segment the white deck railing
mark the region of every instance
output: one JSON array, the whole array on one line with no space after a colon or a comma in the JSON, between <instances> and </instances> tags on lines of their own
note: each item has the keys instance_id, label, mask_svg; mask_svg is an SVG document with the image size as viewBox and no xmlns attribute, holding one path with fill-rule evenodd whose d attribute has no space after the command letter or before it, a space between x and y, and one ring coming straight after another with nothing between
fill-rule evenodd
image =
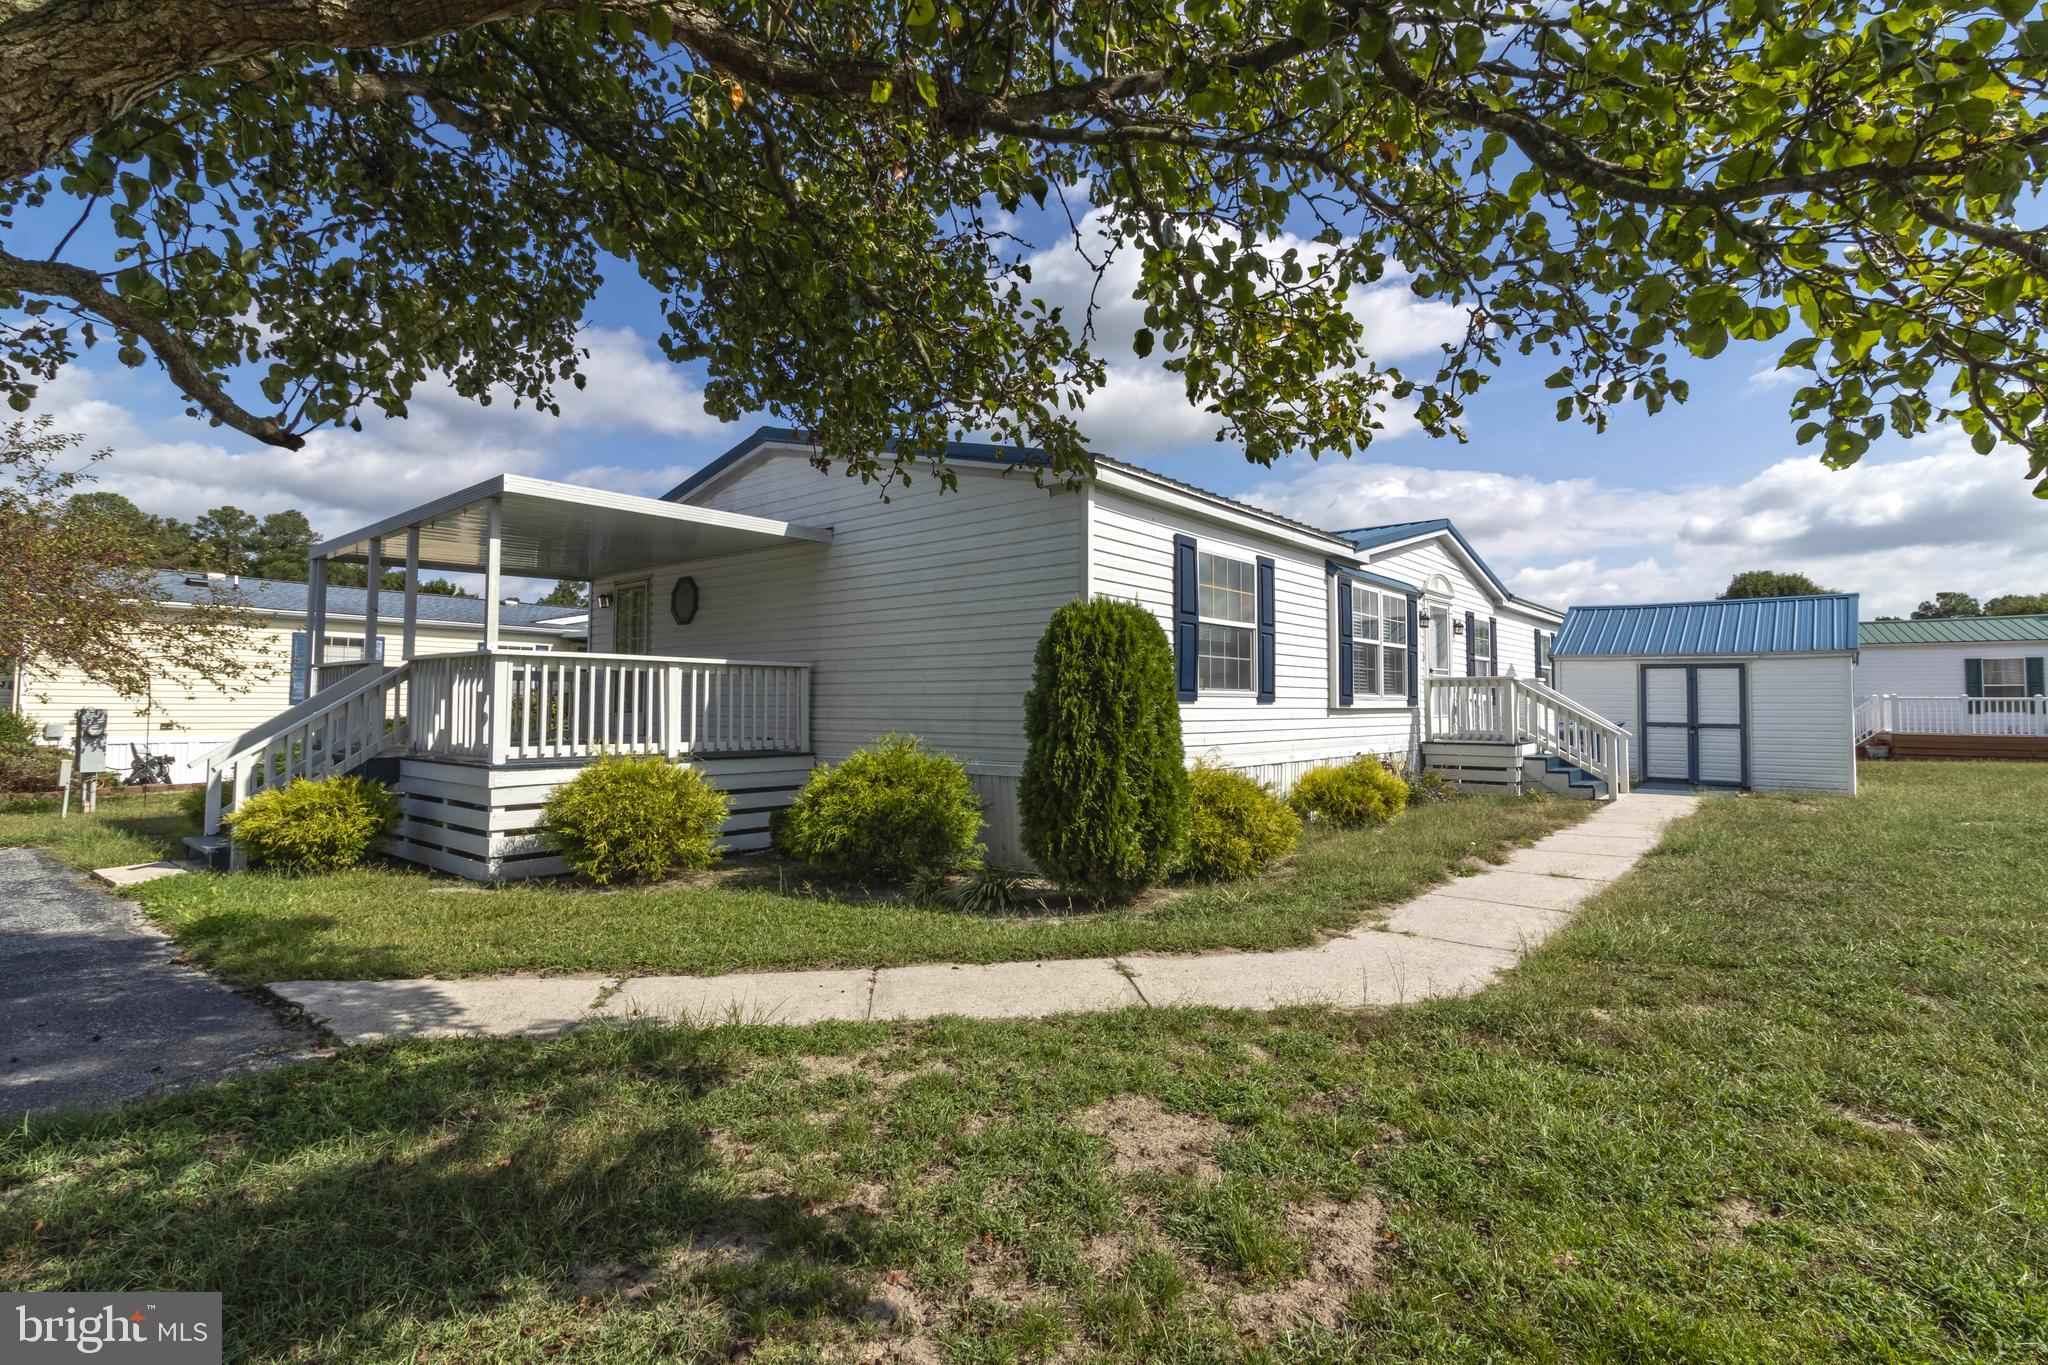
<instances>
[{"instance_id":1,"label":"white deck railing","mask_svg":"<svg viewBox=\"0 0 2048 1365\"><path fill-rule=\"evenodd\" d=\"M223 815L265 787L348 771L381 754L400 753L501 765L532 760L583 760L606 752L674 757L808 751L810 665L800 663L497 651L423 656L394 667L365 662L322 691L210 753L205 833L217 833Z\"/></svg>"},{"instance_id":2,"label":"white deck railing","mask_svg":"<svg viewBox=\"0 0 2048 1365\"><path fill-rule=\"evenodd\" d=\"M413 661L413 693L418 720L411 728L410 753L474 759L496 764L517 761L588 758L600 753L690 755L805 751L809 746L809 665L799 663L613 655L504 653L432 656Z\"/></svg>"},{"instance_id":3,"label":"white deck railing","mask_svg":"<svg viewBox=\"0 0 2048 1365\"><path fill-rule=\"evenodd\" d=\"M1913 696L1892 694L1873 694L1859 701L1856 716L1857 742L1886 733L1992 736L2048 736L2048 697Z\"/></svg>"},{"instance_id":4,"label":"white deck railing","mask_svg":"<svg viewBox=\"0 0 2048 1365\"><path fill-rule=\"evenodd\" d=\"M1539 753L1555 755L1606 781L1610 794L1618 796L1629 791L1629 736L1623 728L1540 682L1511 676L1427 679L1424 697L1425 739L1532 744Z\"/></svg>"}]
</instances>

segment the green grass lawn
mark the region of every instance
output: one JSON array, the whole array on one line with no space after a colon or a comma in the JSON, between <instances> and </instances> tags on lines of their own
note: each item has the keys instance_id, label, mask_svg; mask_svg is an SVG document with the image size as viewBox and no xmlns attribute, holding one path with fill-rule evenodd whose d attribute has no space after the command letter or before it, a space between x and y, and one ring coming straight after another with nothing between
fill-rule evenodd
<instances>
[{"instance_id":1,"label":"green grass lawn","mask_svg":"<svg viewBox=\"0 0 2048 1365\"><path fill-rule=\"evenodd\" d=\"M1042 1022L593 1031L552 1042L396 1044L95 1118L0 1135L0 1283L9 1288L216 1288L226 1293L230 1358L290 1361L808 1359L898 1348L909 1361L1278 1359L1720 1361L2040 1359L2048 1335L2048 910L2043 893L2048 771L2035 765L1866 764L1862 798L1719 797L1503 983L1473 998L1365 1013L1131 1012Z\"/></svg>"},{"instance_id":2,"label":"green grass lawn","mask_svg":"<svg viewBox=\"0 0 2048 1365\"><path fill-rule=\"evenodd\" d=\"M1440 881L1468 858L1495 859L1587 814L1587 804L1548 799L1483 798L1421 805L1379 830L1309 836L1291 861L1257 881L1170 892L1131 910L1041 913L992 918L921 907L894 896L805 884L801 871L780 864L754 865L741 876L616 891L527 882L487 890L455 879L384 867L302 879L253 873L193 875L153 882L133 892L153 920L180 940L196 961L236 982L441 976L529 971L704 974L754 969L887 965L926 961L984 962L1105 955L1141 950L1255 949L1302 945Z\"/></svg>"},{"instance_id":3,"label":"green grass lawn","mask_svg":"<svg viewBox=\"0 0 2048 1365\"><path fill-rule=\"evenodd\" d=\"M178 813L174 793L113 793L102 797L96 814L82 815L74 805L68 816L60 816L60 804L54 797L0 797L0 847L41 846L71 864L86 869L131 864L183 856L182 837L196 831L192 823Z\"/></svg>"}]
</instances>

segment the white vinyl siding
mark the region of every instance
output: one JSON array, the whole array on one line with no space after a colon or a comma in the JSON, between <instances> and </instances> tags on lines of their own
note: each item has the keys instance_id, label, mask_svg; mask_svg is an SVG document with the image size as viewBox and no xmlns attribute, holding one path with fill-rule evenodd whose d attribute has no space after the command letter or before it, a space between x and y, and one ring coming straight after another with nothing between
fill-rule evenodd
<instances>
[{"instance_id":1,"label":"white vinyl siding","mask_svg":"<svg viewBox=\"0 0 2048 1365\"><path fill-rule=\"evenodd\" d=\"M1251 561L1263 554L1275 563L1275 701L1261 704L1251 692L1204 691L1181 707L1184 742L1189 759L1208 757L1286 787L1300 771L1313 763L1368 753L1409 762L1414 754L1416 713L1407 707L1405 694L1371 698L1371 704L1342 709L1333 704L1335 589L1323 555L1278 537L1268 540L1249 530L1118 491L1096 488L1091 495L1091 580L1095 596L1136 601L1154 612L1170 635L1173 624L1173 538L1176 533L1194 537L1198 549Z\"/></svg>"},{"instance_id":2,"label":"white vinyl siding","mask_svg":"<svg viewBox=\"0 0 2048 1365\"><path fill-rule=\"evenodd\" d=\"M1873 695L1962 697L1966 694L1965 660L1975 658L1986 660L1988 685L1991 660L2017 660L2023 683L2025 658L2048 656L2048 640L2036 642L1996 643L1992 642L1895 645L1862 645L1855 673L1855 693L1859 699Z\"/></svg>"},{"instance_id":3,"label":"white vinyl siding","mask_svg":"<svg viewBox=\"0 0 2048 1365\"><path fill-rule=\"evenodd\" d=\"M820 760L836 761L887 732L912 733L968 762L971 772L1013 776L1024 754L1023 712L1036 646L1053 609L1079 595L1083 581L1081 494L1035 485L1028 470L997 471L961 462L953 493L921 474L883 499L877 486L813 468L801 454L770 452L691 499L691 504L831 528L830 544L798 544L665 566L627 578L651 580L649 653L810 663L812 744ZM696 579L701 601L691 624L676 624L669 606L675 580L686 574ZM611 649L613 611L597 610L591 620L593 651Z\"/></svg>"},{"instance_id":4,"label":"white vinyl siding","mask_svg":"<svg viewBox=\"0 0 2048 1365\"><path fill-rule=\"evenodd\" d=\"M1524 678L1535 677L1535 632L1556 633L1560 618L1540 615L1512 602L1504 602L1492 595L1491 584L1466 566L1464 559L1450 548L1449 537L1439 534L1406 546L1372 553L1369 567L1373 572L1423 588L1433 574L1448 581L1451 591L1447 614L1421 627L1424 671L1459 677L1466 674L1466 638L1463 634L1467 611L1482 632L1492 623L1492 655L1498 662L1498 672ZM1480 674L1488 673L1486 649L1475 640L1474 668ZM1423 610L1442 610L1442 601L1426 597L1422 599ZM1447 658L1438 660L1438 649L1447 651Z\"/></svg>"}]
</instances>

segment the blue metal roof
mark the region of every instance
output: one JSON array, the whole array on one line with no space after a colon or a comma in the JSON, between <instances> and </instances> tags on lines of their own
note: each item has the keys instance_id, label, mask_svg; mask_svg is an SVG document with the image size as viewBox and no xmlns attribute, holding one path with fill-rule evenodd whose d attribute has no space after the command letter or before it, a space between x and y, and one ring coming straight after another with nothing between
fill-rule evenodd
<instances>
[{"instance_id":1,"label":"blue metal roof","mask_svg":"<svg viewBox=\"0 0 2048 1365\"><path fill-rule=\"evenodd\" d=\"M1553 649L1554 657L1617 657L1731 655L1846 652L1858 648L1857 594L1828 594L1803 596L1569 608Z\"/></svg>"},{"instance_id":2,"label":"blue metal roof","mask_svg":"<svg viewBox=\"0 0 2048 1365\"><path fill-rule=\"evenodd\" d=\"M200 575L181 571L160 570L153 573L156 600L189 604L221 604L272 612L305 613L309 596L307 583L249 577L208 579L204 584L187 581ZM422 592L416 600L419 621L483 626L486 606L481 598L464 598ZM500 606L500 625L532 629L586 615L587 608L525 604ZM359 617L365 614L368 594L364 589L331 585L327 588L327 608L331 616ZM402 614L403 592L387 589L380 593L380 616L395 623Z\"/></svg>"}]
</instances>

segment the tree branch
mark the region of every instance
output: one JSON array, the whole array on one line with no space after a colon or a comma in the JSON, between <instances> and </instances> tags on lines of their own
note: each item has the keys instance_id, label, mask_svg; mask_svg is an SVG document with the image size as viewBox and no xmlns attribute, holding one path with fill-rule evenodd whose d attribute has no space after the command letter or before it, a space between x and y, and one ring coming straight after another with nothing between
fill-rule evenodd
<instances>
[{"instance_id":1,"label":"tree branch","mask_svg":"<svg viewBox=\"0 0 2048 1365\"><path fill-rule=\"evenodd\" d=\"M173 329L104 287L96 273L81 267L46 261L30 261L0 251L0 288L67 300L106 320L111 325L141 337L163 364L180 390L222 423L263 442L293 451L304 447L304 439L276 419L251 414L229 397L217 378L200 364L184 341Z\"/></svg>"}]
</instances>

